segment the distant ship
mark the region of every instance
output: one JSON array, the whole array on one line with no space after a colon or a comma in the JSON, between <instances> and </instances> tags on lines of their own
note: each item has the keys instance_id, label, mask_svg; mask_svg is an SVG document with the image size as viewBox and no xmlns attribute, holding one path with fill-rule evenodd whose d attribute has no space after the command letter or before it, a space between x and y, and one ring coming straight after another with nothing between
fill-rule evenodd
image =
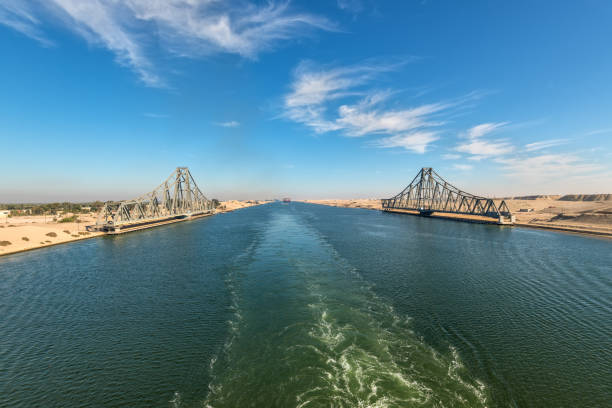
<instances>
[{"instance_id":1,"label":"distant ship","mask_svg":"<svg viewBox=\"0 0 612 408\"><path fill-rule=\"evenodd\" d=\"M287 203L291 202L291 198L286 197L281 200L285 203Z\"/></svg>"}]
</instances>

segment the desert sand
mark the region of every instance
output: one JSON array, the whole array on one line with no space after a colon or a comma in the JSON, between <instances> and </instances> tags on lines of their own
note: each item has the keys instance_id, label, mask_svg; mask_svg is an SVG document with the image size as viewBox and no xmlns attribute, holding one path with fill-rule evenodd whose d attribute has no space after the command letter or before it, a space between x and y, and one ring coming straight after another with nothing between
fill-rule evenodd
<instances>
[{"instance_id":1,"label":"desert sand","mask_svg":"<svg viewBox=\"0 0 612 408\"><path fill-rule=\"evenodd\" d=\"M220 202L220 204L217 208L217 212L229 212L237 210L243 208L251 207L252 206L265 204L271 201L259 200L229 200Z\"/></svg>"},{"instance_id":2,"label":"desert sand","mask_svg":"<svg viewBox=\"0 0 612 408\"><path fill-rule=\"evenodd\" d=\"M0 224L0 256L79 240L101 236L105 233L86 231L86 225L95 224L97 214L85 214L77 216L80 222L60 223L51 216L18 216L7 218L3 218ZM234 211L238 209L263 204L269 202L252 200L246 201L231 200L221 202L216 212L218 213ZM73 214L63 214L67 217Z\"/></svg>"},{"instance_id":3,"label":"desert sand","mask_svg":"<svg viewBox=\"0 0 612 408\"><path fill-rule=\"evenodd\" d=\"M53 216L20 216L3 219L3 223L0 224L0 255L23 251L63 243L89 238L100 235L101 233L86 231L85 226L95 222L95 215L92 214L88 215L79 215L78 219L80 222L73 222L61 223L53 220ZM67 217L73 214L66 214Z\"/></svg>"},{"instance_id":4,"label":"desert sand","mask_svg":"<svg viewBox=\"0 0 612 408\"><path fill-rule=\"evenodd\" d=\"M516 219L516 225L521 226L545 228L612 236L612 195L576 195L556 197L552 196L536 196L529 199L519 198L505 200Z\"/></svg>"},{"instance_id":5,"label":"desert sand","mask_svg":"<svg viewBox=\"0 0 612 408\"><path fill-rule=\"evenodd\" d=\"M515 225L523 227L543 228L564 231L599 235L612 237L612 194L597 194L599 195L530 196L511 198L505 198L506 202L516 219ZM331 206L383 210L379 199L352 199L348 200L330 199L328 200L304 200L304 202Z\"/></svg>"},{"instance_id":6,"label":"desert sand","mask_svg":"<svg viewBox=\"0 0 612 408\"><path fill-rule=\"evenodd\" d=\"M340 207L351 208L362 208L369 209L382 210L382 207L380 199L368 198L370 199L353 199L349 200L337 199L315 200L302 200L303 202L317 204Z\"/></svg>"}]
</instances>

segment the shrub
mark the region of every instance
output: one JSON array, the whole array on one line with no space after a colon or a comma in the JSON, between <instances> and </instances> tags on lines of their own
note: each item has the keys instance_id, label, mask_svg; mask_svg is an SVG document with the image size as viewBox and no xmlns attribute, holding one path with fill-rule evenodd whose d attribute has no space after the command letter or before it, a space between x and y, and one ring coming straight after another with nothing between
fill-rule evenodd
<instances>
[{"instance_id":1,"label":"shrub","mask_svg":"<svg viewBox=\"0 0 612 408\"><path fill-rule=\"evenodd\" d=\"M9 241L0 241L0 246L6 246L11 245L11 242Z\"/></svg>"},{"instance_id":2,"label":"shrub","mask_svg":"<svg viewBox=\"0 0 612 408\"><path fill-rule=\"evenodd\" d=\"M68 230L63 230L64 233L69 234L70 234L70 231Z\"/></svg>"},{"instance_id":3,"label":"shrub","mask_svg":"<svg viewBox=\"0 0 612 408\"><path fill-rule=\"evenodd\" d=\"M48 240L44 241L47 243L51 243L53 241Z\"/></svg>"},{"instance_id":4,"label":"shrub","mask_svg":"<svg viewBox=\"0 0 612 408\"><path fill-rule=\"evenodd\" d=\"M63 219L59 220L59 223L78 222L78 216L76 215L71 215L73 216L62 218Z\"/></svg>"},{"instance_id":5,"label":"shrub","mask_svg":"<svg viewBox=\"0 0 612 408\"><path fill-rule=\"evenodd\" d=\"M53 237L57 237L57 233L53 232L48 232L50 233L45 234L46 236Z\"/></svg>"},{"instance_id":6,"label":"shrub","mask_svg":"<svg viewBox=\"0 0 612 408\"><path fill-rule=\"evenodd\" d=\"M87 232L80 232L77 234L82 235L88 235L91 233Z\"/></svg>"},{"instance_id":7,"label":"shrub","mask_svg":"<svg viewBox=\"0 0 612 408\"><path fill-rule=\"evenodd\" d=\"M43 245L46 243L41 241L40 244Z\"/></svg>"},{"instance_id":8,"label":"shrub","mask_svg":"<svg viewBox=\"0 0 612 408\"><path fill-rule=\"evenodd\" d=\"M75 237L79 237L79 235L73 234L70 236Z\"/></svg>"},{"instance_id":9,"label":"shrub","mask_svg":"<svg viewBox=\"0 0 612 408\"><path fill-rule=\"evenodd\" d=\"M29 241L29 238L27 237L22 237L22 240L25 241Z\"/></svg>"},{"instance_id":10,"label":"shrub","mask_svg":"<svg viewBox=\"0 0 612 408\"><path fill-rule=\"evenodd\" d=\"M9 225L7 226L9 227L15 227L15 225L11 225L13 224Z\"/></svg>"}]
</instances>

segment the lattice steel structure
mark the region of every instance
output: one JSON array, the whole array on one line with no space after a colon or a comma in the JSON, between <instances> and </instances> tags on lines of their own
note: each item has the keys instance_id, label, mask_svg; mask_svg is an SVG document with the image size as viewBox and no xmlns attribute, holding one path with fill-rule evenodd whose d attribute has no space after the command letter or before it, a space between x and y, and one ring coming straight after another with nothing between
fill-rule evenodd
<instances>
[{"instance_id":1,"label":"lattice steel structure","mask_svg":"<svg viewBox=\"0 0 612 408\"><path fill-rule=\"evenodd\" d=\"M144 224L167 220L190 217L207 213L213 211L215 207L212 201L205 197L197 185L187 167L177 167L175 171L161 184L151 192L134 199L117 202L107 202L99 213L96 225L97 229L109 231L116 230L123 226Z\"/></svg>"},{"instance_id":2,"label":"lattice steel structure","mask_svg":"<svg viewBox=\"0 0 612 408\"><path fill-rule=\"evenodd\" d=\"M470 194L459 189L447 182L431 168L422 168L409 185L400 193L390 199L381 199L383 210L392 210L396 209L417 211L423 215L429 215L435 212L473 215L496 218L499 223L513 223L513 217L507 205L503 200L497 204L491 199Z\"/></svg>"}]
</instances>

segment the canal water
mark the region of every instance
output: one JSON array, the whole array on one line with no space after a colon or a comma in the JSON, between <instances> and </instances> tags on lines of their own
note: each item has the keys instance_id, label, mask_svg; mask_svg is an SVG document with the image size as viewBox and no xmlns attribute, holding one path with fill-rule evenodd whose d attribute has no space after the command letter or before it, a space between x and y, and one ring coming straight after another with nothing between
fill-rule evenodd
<instances>
[{"instance_id":1,"label":"canal water","mask_svg":"<svg viewBox=\"0 0 612 408\"><path fill-rule=\"evenodd\" d=\"M276 203L193 221L118 236L95 239L0 258L0 407L563 407L611 407L612 395L612 241L543 231L472 224L355 209L344 209L297 203Z\"/></svg>"}]
</instances>

